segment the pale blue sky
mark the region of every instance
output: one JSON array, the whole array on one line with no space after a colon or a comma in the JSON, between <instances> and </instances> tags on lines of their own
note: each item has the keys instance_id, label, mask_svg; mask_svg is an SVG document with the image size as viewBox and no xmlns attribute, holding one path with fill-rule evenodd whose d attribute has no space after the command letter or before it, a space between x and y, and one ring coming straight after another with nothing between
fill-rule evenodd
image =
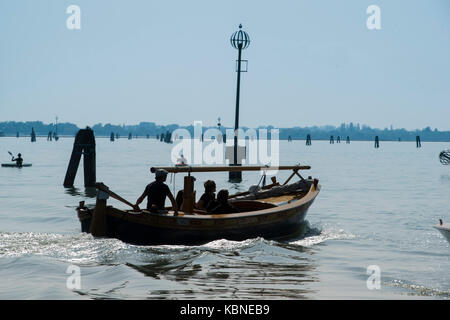
<instances>
[{"instance_id":1,"label":"pale blue sky","mask_svg":"<svg viewBox=\"0 0 450 320\"><path fill-rule=\"evenodd\" d=\"M450 130L450 0L411 1L349 0L307 1L228 1L70 0L1 0L0 5L0 121L17 121L40 120L49 124L57 114L61 122L73 122L80 126L92 125L96 123L136 124L142 121L151 121L161 124L177 123L187 125L201 119L206 125L214 125L219 115L226 126L234 125L237 50L231 47L229 38L241 22L251 38L250 47L243 52L243 59L249 59L248 72L242 75L240 125L245 126L272 125L279 127L322 125L339 125L343 122L354 122L380 128L388 127L414 129L429 126L443 130ZM381 8L381 30L368 31L366 8L373 3ZM81 30L68 30L66 8L73 3L81 8Z\"/></svg>"}]
</instances>

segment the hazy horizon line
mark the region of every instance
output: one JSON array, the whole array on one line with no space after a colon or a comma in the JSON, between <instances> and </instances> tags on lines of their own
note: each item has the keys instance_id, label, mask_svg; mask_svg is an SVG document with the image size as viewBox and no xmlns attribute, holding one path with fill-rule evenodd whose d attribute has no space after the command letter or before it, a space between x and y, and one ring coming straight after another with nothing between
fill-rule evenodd
<instances>
[{"instance_id":1,"label":"hazy horizon line","mask_svg":"<svg viewBox=\"0 0 450 320\"><path fill-rule=\"evenodd\" d=\"M351 123L355 129L359 126L360 129L367 128L375 130L404 130L412 132L415 131L421 131L430 128L431 131L445 132L449 132L450 129L445 130L440 130L429 125L422 128L408 129L404 127L394 127L393 125L385 126L384 128L374 127L367 124L356 123L352 122L345 122L338 125L327 124L325 125L320 125L290 126L280 127L282 126L275 126L270 124L266 125L259 125L255 127L249 126L240 126L240 128L275 128L282 129L305 128L334 128L339 129L343 124L350 127ZM100 125L104 127L105 125L118 126L122 127L137 126L142 123L152 123L158 126L165 127L169 126L188 127L194 126L194 123L188 125L184 124L174 123L161 124L154 121L140 121L139 123L131 124L122 123L122 124L107 122L99 122L92 125L80 125L80 124L68 121L63 122L58 122L58 124L71 124L76 126L81 129L83 128L90 127L91 128L95 126ZM41 120L31 120L23 121L9 120L4 121L0 121L0 124L3 123L13 122L18 123L28 123L39 122L45 125L54 125L56 122L50 122L46 123ZM216 125L209 125L203 124L202 126L206 128L210 128L219 127ZM221 125L222 128L234 128L234 126Z\"/></svg>"}]
</instances>

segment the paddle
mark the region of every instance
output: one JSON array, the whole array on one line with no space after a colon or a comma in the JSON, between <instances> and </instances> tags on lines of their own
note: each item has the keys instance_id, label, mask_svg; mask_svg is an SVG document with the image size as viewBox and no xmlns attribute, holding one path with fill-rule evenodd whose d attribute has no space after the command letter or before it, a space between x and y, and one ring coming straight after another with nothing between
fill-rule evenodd
<instances>
[{"instance_id":1,"label":"paddle","mask_svg":"<svg viewBox=\"0 0 450 320\"><path fill-rule=\"evenodd\" d=\"M101 182L100 183L96 183L95 185L97 189L102 191L106 193L112 197L113 198L126 204L130 206L135 210L137 210L137 206L136 206L123 198L110 190L109 189L106 185Z\"/></svg>"},{"instance_id":2,"label":"paddle","mask_svg":"<svg viewBox=\"0 0 450 320\"><path fill-rule=\"evenodd\" d=\"M8 152L12 157L13 158L14 158L13 154L9 151ZM13 161L12 159L11 161Z\"/></svg>"}]
</instances>

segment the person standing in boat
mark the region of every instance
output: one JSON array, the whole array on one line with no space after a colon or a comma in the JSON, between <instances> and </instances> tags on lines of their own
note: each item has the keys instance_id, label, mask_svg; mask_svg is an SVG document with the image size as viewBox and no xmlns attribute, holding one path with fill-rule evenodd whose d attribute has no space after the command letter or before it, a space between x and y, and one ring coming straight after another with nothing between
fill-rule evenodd
<instances>
[{"instance_id":1,"label":"person standing in boat","mask_svg":"<svg viewBox=\"0 0 450 320\"><path fill-rule=\"evenodd\" d=\"M16 165L19 167L21 167L23 164L23 157L22 159L21 154L20 152L17 156L17 158L13 158L15 157L13 156L11 161L16 161Z\"/></svg>"},{"instance_id":2,"label":"person standing in boat","mask_svg":"<svg viewBox=\"0 0 450 320\"><path fill-rule=\"evenodd\" d=\"M205 191L204 193L196 204L196 208L202 210L207 211L212 208L211 207L211 206L214 202L216 197L215 194L216 190L216 186L215 182L211 180L207 180L204 184Z\"/></svg>"},{"instance_id":3,"label":"person standing in boat","mask_svg":"<svg viewBox=\"0 0 450 320\"><path fill-rule=\"evenodd\" d=\"M147 196L147 210L151 211L160 210L165 210L165 203L166 197L169 197L174 211L174 215L177 216L178 214L178 209L177 204L168 186L164 183L166 180L168 172L162 169L158 169L155 173L155 181L147 185L143 193L137 200L135 205L136 209L139 209L139 205Z\"/></svg>"}]
</instances>

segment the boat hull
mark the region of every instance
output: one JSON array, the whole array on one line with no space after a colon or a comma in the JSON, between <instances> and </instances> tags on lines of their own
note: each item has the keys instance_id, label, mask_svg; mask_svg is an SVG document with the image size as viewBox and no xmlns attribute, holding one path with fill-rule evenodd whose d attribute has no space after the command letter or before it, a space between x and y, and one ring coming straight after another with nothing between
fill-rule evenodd
<instances>
[{"instance_id":1,"label":"boat hull","mask_svg":"<svg viewBox=\"0 0 450 320\"><path fill-rule=\"evenodd\" d=\"M28 167L32 166L32 164L26 163L25 163L20 166L16 165L18 164L9 163L5 163L0 165L3 167L16 167L14 168Z\"/></svg>"},{"instance_id":2,"label":"boat hull","mask_svg":"<svg viewBox=\"0 0 450 320\"><path fill-rule=\"evenodd\" d=\"M129 211L120 210L110 206L106 207L106 236L119 239L125 242L140 245L196 245L220 239L239 241L252 238L261 237L268 239L274 239L285 238L297 233L303 225L308 210L319 191L319 187L316 191L311 191L303 198L288 204L262 210L234 214L210 215L184 215L180 216L164 215L147 212L136 214ZM83 232L89 232L92 218L86 217L81 220Z\"/></svg>"},{"instance_id":3,"label":"boat hull","mask_svg":"<svg viewBox=\"0 0 450 320\"><path fill-rule=\"evenodd\" d=\"M450 244L450 224L448 223L447 223L443 225L435 225L434 227L441 232L441 233L446 239Z\"/></svg>"}]
</instances>

